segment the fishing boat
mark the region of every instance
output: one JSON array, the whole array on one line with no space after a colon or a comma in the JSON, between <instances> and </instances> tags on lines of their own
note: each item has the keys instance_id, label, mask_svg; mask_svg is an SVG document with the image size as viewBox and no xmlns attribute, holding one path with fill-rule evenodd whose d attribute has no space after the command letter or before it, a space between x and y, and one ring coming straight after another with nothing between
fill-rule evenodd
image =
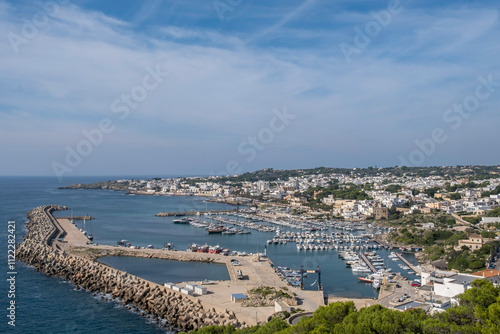
<instances>
[{"instance_id":1,"label":"fishing boat","mask_svg":"<svg viewBox=\"0 0 500 334\"><path fill-rule=\"evenodd\" d=\"M225 228L221 226L217 227L216 227L209 229L208 228L208 233L211 234L221 233L225 231Z\"/></svg>"},{"instance_id":2,"label":"fishing boat","mask_svg":"<svg viewBox=\"0 0 500 334\"><path fill-rule=\"evenodd\" d=\"M222 252L222 248L218 245L214 246L210 246L208 252L214 254L218 254Z\"/></svg>"},{"instance_id":3,"label":"fishing boat","mask_svg":"<svg viewBox=\"0 0 500 334\"><path fill-rule=\"evenodd\" d=\"M202 246L199 246L197 250L196 251L196 252L201 253L208 253L209 251L209 246L206 244Z\"/></svg>"},{"instance_id":4,"label":"fishing boat","mask_svg":"<svg viewBox=\"0 0 500 334\"><path fill-rule=\"evenodd\" d=\"M363 282L372 283L373 283L374 280L373 275L369 275L366 277L356 277Z\"/></svg>"}]
</instances>

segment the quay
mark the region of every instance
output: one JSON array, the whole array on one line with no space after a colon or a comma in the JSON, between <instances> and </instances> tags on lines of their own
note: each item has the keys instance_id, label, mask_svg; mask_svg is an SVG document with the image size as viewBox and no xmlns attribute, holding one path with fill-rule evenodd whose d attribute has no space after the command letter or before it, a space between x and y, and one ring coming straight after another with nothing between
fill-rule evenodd
<instances>
[{"instance_id":1,"label":"quay","mask_svg":"<svg viewBox=\"0 0 500 334\"><path fill-rule=\"evenodd\" d=\"M96 218L86 215L88 216L81 216L65 217L57 217L57 219L79 220L93 220Z\"/></svg>"},{"instance_id":2,"label":"quay","mask_svg":"<svg viewBox=\"0 0 500 334\"><path fill-rule=\"evenodd\" d=\"M366 255L361 252L360 251L360 256L362 259L367 265L372 272L372 273L376 273L377 271L374 267L371 262L366 256Z\"/></svg>"},{"instance_id":3,"label":"quay","mask_svg":"<svg viewBox=\"0 0 500 334\"><path fill-rule=\"evenodd\" d=\"M175 212L162 212L155 215L159 217L180 216L186 216L203 215L208 214L206 215L215 214L233 213L238 212L238 209L231 209L229 210L217 210L199 211L195 211Z\"/></svg>"}]
</instances>

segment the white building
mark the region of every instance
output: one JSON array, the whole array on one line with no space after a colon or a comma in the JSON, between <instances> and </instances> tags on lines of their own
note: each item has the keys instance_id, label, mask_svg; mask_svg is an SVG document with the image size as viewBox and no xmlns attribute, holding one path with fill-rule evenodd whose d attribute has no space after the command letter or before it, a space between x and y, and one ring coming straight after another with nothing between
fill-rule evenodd
<instances>
[{"instance_id":1,"label":"white building","mask_svg":"<svg viewBox=\"0 0 500 334\"><path fill-rule=\"evenodd\" d=\"M451 299L464 292L471 287L473 281L482 278L475 275L466 274L444 271L434 271L430 273L422 272L421 277L422 286L429 284L431 282L433 282L433 287L434 295L439 296L446 297Z\"/></svg>"}]
</instances>

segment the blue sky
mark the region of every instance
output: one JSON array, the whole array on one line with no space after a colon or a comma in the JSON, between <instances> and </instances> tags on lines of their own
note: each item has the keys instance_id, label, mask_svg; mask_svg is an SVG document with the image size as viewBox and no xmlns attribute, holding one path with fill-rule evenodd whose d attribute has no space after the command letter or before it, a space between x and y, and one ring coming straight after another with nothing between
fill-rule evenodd
<instances>
[{"instance_id":1,"label":"blue sky","mask_svg":"<svg viewBox=\"0 0 500 334\"><path fill-rule=\"evenodd\" d=\"M0 175L69 175L192 174L201 175L230 174L270 167L277 169L307 168L319 166L350 167L413 165L499 164L498 145L500 83L499 2L495 1L321 1L317 0L283 1L218 0L214 1L62 1L0 1ZM460 113L453 111L454 105L468 104L468 109ZM482 82L492 81L486 88Z\"/></svg>"}]
</instances>

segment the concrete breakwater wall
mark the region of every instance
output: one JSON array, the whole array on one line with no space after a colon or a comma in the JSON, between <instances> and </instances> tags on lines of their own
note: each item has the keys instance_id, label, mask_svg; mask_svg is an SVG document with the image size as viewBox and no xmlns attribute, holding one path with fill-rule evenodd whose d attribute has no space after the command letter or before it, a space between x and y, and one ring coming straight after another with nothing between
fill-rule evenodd
<instances>
[{"instance_id":1,"label":"concrete breakwater wall","mask_svg":"<svg viewBox=\"0 0 500 334\"><path fill-rule=\"evenodd\" d=\"M212 308L204 308L200 300L196 298L189 297L121 271L109 267L93 260L70 254L63 250L58 249L58 245L50 240L61 233L53 222L50 212L65 208L56 206L45 206L36 208L27 213L29 221L27 225L28 232L23 241L16 249L16 258L51 276L61 277L72 282L77 286L93 292L98 292L110 295L121 300L123 305L128 305L141 310L155 318L164 319L172 326L181 330L188 330L195 329L213 324L231 324L237 327L242 326L232 311L218 312Z\"/></svg>"}]
</instances>

